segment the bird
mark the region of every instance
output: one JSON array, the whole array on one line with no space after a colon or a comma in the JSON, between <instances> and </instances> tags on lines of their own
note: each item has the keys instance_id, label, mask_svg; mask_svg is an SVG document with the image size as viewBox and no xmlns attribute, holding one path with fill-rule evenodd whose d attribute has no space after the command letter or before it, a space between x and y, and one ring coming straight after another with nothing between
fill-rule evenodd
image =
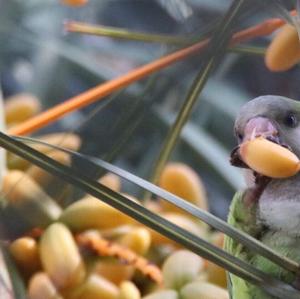
<instances>
[{"instance_id":1,"label":"bird","mask_svg":"<svg viewBox=\"0 0 300 299\"><path fill-rule=\"evenodd\" d=\"M231 164L244 169L246 184L246 188L237 192L234 196L230 206L227 222L231 225L254 237L278 253L300 263L300 173L287 178L279 179L270 178L254 171L244 162L239 153L239 147L242 143L257 137L262 137L289 149L300 158L300 102L278 95L264 95L253 99L242 106L235 121L234 130L238 144L231 154ZM249 263L259 269L300 289L300 277L284 269L265 258L252 252L244 246L227 236L224 247L227 252ZM277 298L268 294L260 288L234 275L228 273L228 286L231 299L270 299Z\"/></svg>"}]
</instances>

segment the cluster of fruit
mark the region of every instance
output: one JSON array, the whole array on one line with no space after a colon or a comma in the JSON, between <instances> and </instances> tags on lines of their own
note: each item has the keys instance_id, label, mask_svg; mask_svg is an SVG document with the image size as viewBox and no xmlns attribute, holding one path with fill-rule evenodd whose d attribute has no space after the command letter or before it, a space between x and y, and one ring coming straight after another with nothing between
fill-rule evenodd
<instances>
[{"instance_id":1,"label":"cluster of fruit","mask_svg":"<svg viewBox=\"0 0 300 299\"><path fill-rule=\"evenodd\" d=\"M225 273L223 269L182 248L177 244L156 232L140 224L133 219L88 194L74 203L65 204L65 199L71 191L70 187L55 177L37 167L32 165L16 156L8 154L8 169L4 175L2 188L6 203L1 213L7 224L7 235L18 235L9 243L9 251L25 282L30 299L66 298L79 299L136 299L140 298L155 299L182 298L186 299L201 298L228 298ZM158 185L205 210L208 206L204 187L196 173L186 165L179 163L171 163L165 167ZM162 200L150 200L144 205L149 209L193 233L204 238L221 247L223 243L223 235L209 230L206 225L174 206ZM6 101L6 120L9 127L39 112L39 101L28 95L21 95ZM44 141L77 151L82 141L76 134L55 133L39 137ZM71 164L71 157L67 154L43 145L33 144L36 148L61 163ZM120 179L111 173L100 178L99 182L120 193L122 188ZM132 200L140 202L131 196L125 195Z\"/></svg>"}]
</instances>

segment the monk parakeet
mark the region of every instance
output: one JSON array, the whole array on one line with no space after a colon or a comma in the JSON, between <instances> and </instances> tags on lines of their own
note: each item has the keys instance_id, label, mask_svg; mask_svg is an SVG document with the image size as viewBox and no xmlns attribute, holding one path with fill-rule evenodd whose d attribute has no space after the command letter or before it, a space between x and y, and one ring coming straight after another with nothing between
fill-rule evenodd
<instances>
[{"instance_id":1,"label":"monk parakeet","mask_svg":"<svg viewBox=\"0 0 300 299\"><path fill-rule=\"evenodd\" d=\"M247 189L239 192L235 195L231 204L228 220L229 224L253 236L282 255L300 263L300 174L284 179L274 179L266 177L249 169L241 158L237 149L232 152L231 161L233 165L245 168L245 174ZM288 148L300 158L300 102L295 101L284 97L267 95L255 98L243 106L235 122L235 133L239 144L255 137L261 136ZM300 288L300 279L268 260L252 252L232 239L227 237L225 241L225 249L238 258L243 259L257 268L299 288ZM267 294L259 288L229 273L229 288L232 299L265 299L276 298Z\"/></svg>"}]
</instances>

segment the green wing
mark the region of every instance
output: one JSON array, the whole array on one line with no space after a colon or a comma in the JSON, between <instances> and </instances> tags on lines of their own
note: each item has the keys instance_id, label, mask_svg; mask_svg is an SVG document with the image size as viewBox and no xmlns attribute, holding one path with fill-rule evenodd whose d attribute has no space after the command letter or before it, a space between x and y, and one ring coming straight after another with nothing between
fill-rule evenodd
<instances>
[{"instance_id":1,"label":"green wing","mask_svg":"<svg viewBox=\"0 0 300 299\"><path fill-rule=\"evenodd\" d=\"M257 205L255 199L249 202L249 195L251 196L251 190L247 190L243 192L238 192L234 197L230 209L228 217L228 223L233 226L258 239L269 247L274 249L280 254L296 261L300 263L300 238L292 238L288 236L283 232L279 231L262 230L261 225L257 224L256 217ZM295 275L285 270L261 256L254 254L242 245L227 236L225 238L225 250L236 257L245 261L251 264L256 268L266 272L289 283L293 283L295 280ZM266 299L275 298L265 293L262 289L261 289L230 273L228 275L228 286L231 299Z\"/></svg>"},{"instance_id":2,"label":"green wing","mask_svg":"<svg viewBox=\"0 0 300 299\"><path fill-rule=\"evenodd\" d=\"M256 203L246 203L246 198L251 191L247 190L245 191L236 193L231 204L229 213L228 218L228 223L233 226L255 237L258 233L260 231L261 227L257 225L256 216ZM232 274L228 274L228 286L231 299L253 299L253 295L251 293L251 285L245 281ZM248 262L251 260L252 256L250 252L241 244L226 236L225 239L225 250L231 254L235 256Z\"/></svg>"}]
</instances>

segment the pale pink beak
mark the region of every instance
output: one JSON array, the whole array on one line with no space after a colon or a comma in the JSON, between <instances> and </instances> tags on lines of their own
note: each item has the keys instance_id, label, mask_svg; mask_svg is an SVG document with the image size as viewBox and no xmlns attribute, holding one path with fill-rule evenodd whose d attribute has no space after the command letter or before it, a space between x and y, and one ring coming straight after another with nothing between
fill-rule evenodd
<instances>
[{"instance_id":1,"label":"pale pink beak","mask_svg":"<svg viewBox=\"0 0 300 299\"><path fill-rule=\"evenodd\" d=\"M275 142L279 143L279 135L278 131L274 125L268 118L262 117L255 117L251 119L247 122L247 123L244 130L244 134L242 142L253 139L253 138L260 137L260 136Z\"/></svg>"}]
</instances>

